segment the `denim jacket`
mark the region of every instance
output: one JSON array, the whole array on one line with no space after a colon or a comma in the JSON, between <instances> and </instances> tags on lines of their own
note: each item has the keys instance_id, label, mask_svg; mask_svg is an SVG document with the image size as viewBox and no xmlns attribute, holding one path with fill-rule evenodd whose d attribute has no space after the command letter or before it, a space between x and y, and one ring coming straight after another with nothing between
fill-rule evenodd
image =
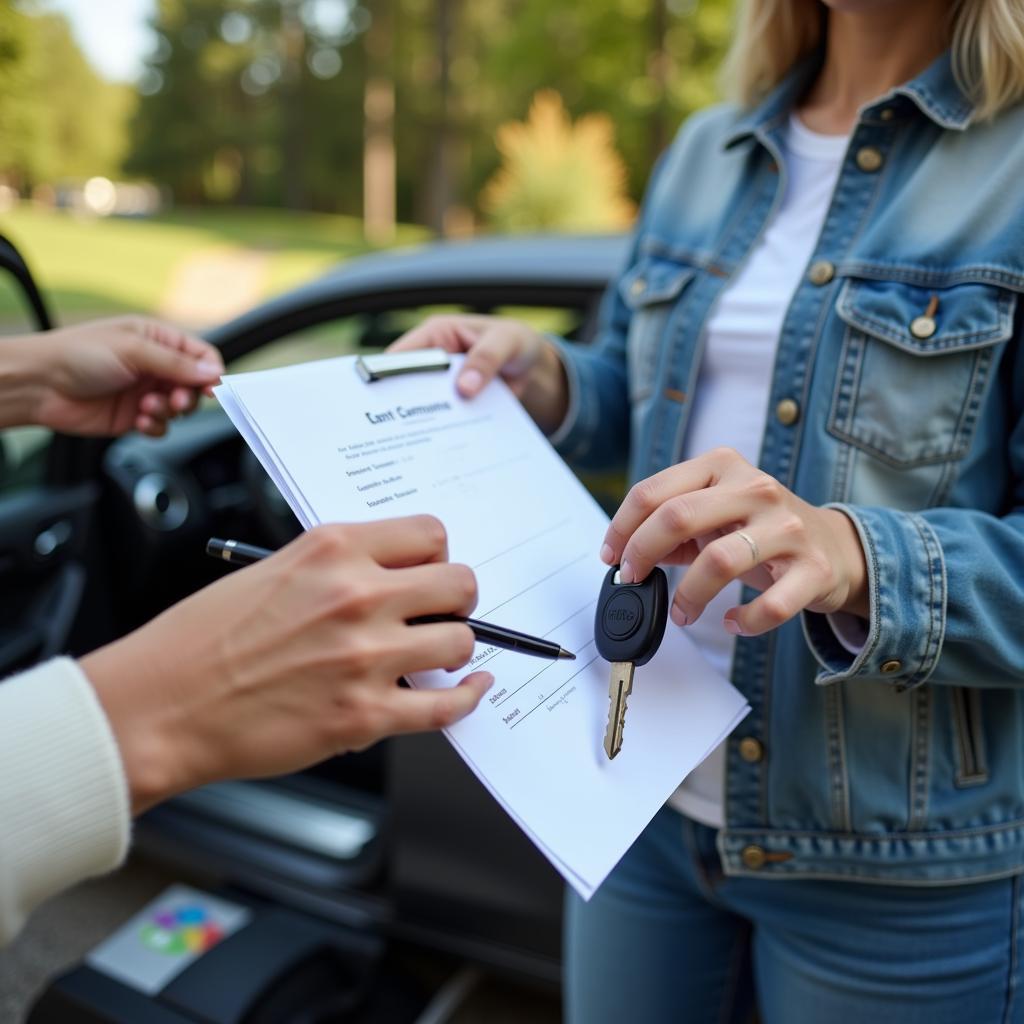
<instances>
[{"instance_id":1,"label":"denim jacket","mask_svg":"<svg viewBox=\"0 0 1024 1024\"><path fill-rule=\"evenodd\" d=\"M763 637L738 639L732 678L754 709L728 743L724 828L717 839L725 872L777 877L821 877L907 884L950 884L1024 871L1024 366L1020 352L1024 282L1024 105L982 124L956 83L948 53L917 78L861 110L815 251L786 315L774 368L760 466L811 503L841 508L853 519L863 544L870 580L868 641L856 656L839 643L824 616L807 613ZM634 481L679 462L701 361L704 327L716 300L757 242L783 193L786 173L781 142L789 113L817 66L799 68L753 113L720 106L690 119L660 164L647 195L626 268L604 299L600 336L592 347L562 347L570 386L570 413L553 441L568 460L592 469L628 460Z\"/></svg>"}]
</instances>

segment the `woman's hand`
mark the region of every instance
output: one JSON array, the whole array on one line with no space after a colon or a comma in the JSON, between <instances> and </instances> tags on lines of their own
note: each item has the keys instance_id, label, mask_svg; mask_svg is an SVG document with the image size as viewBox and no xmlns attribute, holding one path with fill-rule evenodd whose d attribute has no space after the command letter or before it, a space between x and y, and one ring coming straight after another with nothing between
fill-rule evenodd
<instances>
[{"instance_id":1,"label":"woman's hand","mask_svg":"<svg viewBox=\"0 0 1024 1024\"><path fill-rule=\"evenodd\" d=\"M568 403L568 386L563 365L554 345L539 332L518 320L482 315L433 316L398 340L388 349L393 352L430 348L441 348L451 353L466 353L466 360L456 383L460 393L467 398L474 397L499 374L540 427L547 433L554 433L566 415Z\"/></svg>"},{"instance_id":2,"label":"woman's hand","mask_svg":"<svg viewBox=\"0 0 1024 1024\"><path fill-rule=\"evenodd\" d=\"M753 602L726 612L724 627L736 635L753 636L772 630L805 609L827 613L842 611L868 617L868 601L865 560L859 537L851 520L840 511L811 506L731 449L718 449L658 473L634 486L611 522L600 557L608 564L620 564L624 583L643 580L657 563L689 565L674 595L671 618L680 627L696 621L712 598L735 578L763 592Z\"/></svg>"},{"instance_id":3,"label":"woman's hand","mask_svg":"<svg viewBox=\"0 0 1024 1024\"><path fill-rule=\"evenodd\" d=\"M364 748L387 735L447 727L472 711L493 680L487 673L475 673L449 689L420 691L398 688L399 676L426 669L463 667L471 658L475 640L469 627L458 622L408 626L407 620L420 615L470 612L476 601L476 581L469 567L447 564L446 532L438 521L426 516L359 525L333 525L312 530L270 558L232 574L181 602L138 631L80 661L109 717L119 745L136 813L180 791L218 779L264 776L297 770L338 753Z\"/></svg>"},{"instance_id":4,"label":"woman's hand","mask_svg":"<svg viewBox=\"0 0 1024 1024\"><path fill-rule=\"evenodd\" d=\"M0 370L6 369L12 393L7 419L42 425L58 431L81 435L118 436L134 428L152 436L164 435L168 419L193 411L201 394L217 382L224 368L218 349L183 331L158 321L140 317L118 317L0 342Z\"/></svg>"}]
</instances>

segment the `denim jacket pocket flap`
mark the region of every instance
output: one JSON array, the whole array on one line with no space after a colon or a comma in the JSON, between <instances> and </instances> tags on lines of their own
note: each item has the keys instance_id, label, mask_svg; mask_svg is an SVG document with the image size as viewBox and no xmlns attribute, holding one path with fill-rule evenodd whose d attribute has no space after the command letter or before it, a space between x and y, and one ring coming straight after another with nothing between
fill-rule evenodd
<instances>
[{"instance_id":1,"label":"denim jacket pocket flap","mask_svg":"<svg viewBox=\"0 0 1024 1024\"><path fill-rule=\"evenodd\" d=\"M624 274L619 283L620 295L627 306L634 310L671 301L679 295L696 273L693 267L666 260L648 258L643 259Z\"/></svg>"},{"instance_id":2,"label":"denim jacket pocket flap","mask_svg":"<svg viewBox=\"0 0 1024 1024\"><path fill-rule=\"evenodd\" d=\"M934 290L894 281L850 279L843 285L835 309L841 319L852 328L896 346L913 355L926 357L983 347L1008 340L1012 336L1016 295L1008 290L984 283L964 283L950 288Z\"/></svg>"},{"instance_id":3,"label":"denim jacket pocket flap","mask_svg":"<svg viewBox=\"0 0 1024 1024\"><path fill-rule=\"evenodd\" d=\"M964 283L937 290L912 285L902 281L847 279L835 304L838 317L846 324L828 426L834 436L861 449L897 472L960 460L971 447L980 405L1002 344L1013 336L1016 294L986 283ZM922 500L927 502L938 477L924 473L918 483L929 490ZM866 480L867 465L860 470Z\"/></svg>"}]
</instances>

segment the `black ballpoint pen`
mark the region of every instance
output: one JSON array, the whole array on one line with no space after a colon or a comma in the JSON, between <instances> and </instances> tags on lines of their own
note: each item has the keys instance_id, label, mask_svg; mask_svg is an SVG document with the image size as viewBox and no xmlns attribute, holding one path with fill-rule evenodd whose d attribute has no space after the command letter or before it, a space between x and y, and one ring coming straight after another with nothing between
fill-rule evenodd
<instances>
[{"instance_id":1,"label":"black ballpoint pen","mask_svg":"<svg viewBox=\"0 0 1024 1024\"><path fill-rule=\"evenodd\" d=\"M441 614L416 617L409 620L410 624L424 624L448 622L460 622L469 626L479 641L507 650L552 660L564 659L575 660L576 656L556 643L487 622L453 614ZM268 549L236 541L210 538L206 546L206 554L236 566L248 565L265 558L274 553Z\"/></svg>"}]
</instances>

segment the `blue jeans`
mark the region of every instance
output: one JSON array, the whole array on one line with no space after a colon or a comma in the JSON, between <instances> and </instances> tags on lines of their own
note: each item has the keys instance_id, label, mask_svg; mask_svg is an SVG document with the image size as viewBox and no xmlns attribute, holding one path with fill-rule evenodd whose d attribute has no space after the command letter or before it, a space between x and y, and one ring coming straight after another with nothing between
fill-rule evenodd
<instances>
[{"instance_id":1,"label":"blue jeans","mask_svg":"<svg viewBox=\"0 0 1024 1024\"><path fill-rule=\"evenodd\" d=\"M567 907L566 952L566 1024L704 1024L748 1021L756 1003L763 1024L1006 1024L1024 1021L1024 994L1019 992L1022 898L1020 877L956 886L916 887L810 880L776 880L722 876L715 846L716 832L664 808L588 904L571 894Z\"/></svg>"}]
</instances>

